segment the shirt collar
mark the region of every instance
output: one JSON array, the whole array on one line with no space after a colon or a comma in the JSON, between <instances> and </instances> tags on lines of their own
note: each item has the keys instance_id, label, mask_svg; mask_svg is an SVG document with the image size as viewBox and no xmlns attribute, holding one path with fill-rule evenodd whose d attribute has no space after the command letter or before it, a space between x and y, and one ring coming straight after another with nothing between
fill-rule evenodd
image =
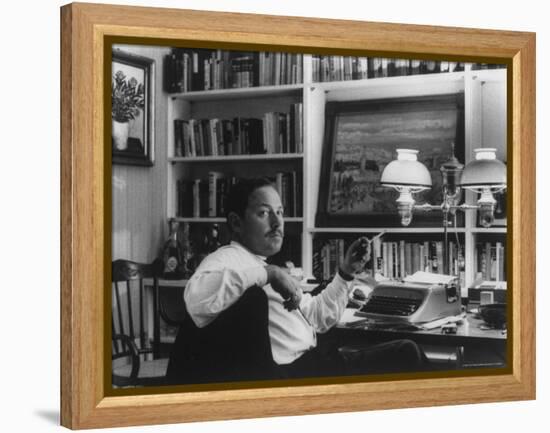
<instances>
[{"instance_id":1,"label":"shirt collar","mask_svg":"<svg viewBox=\"0 0 550 433\"><path fill-rule=\"evenodd\" d=\"M230 245L236 246L246 251L250 254L256 257L260 260L265 263L267 259L267 257L256 254L252 252L246 247L237 241L232 240L231 242L230 240Z\"/></svg>"}]
</instances>

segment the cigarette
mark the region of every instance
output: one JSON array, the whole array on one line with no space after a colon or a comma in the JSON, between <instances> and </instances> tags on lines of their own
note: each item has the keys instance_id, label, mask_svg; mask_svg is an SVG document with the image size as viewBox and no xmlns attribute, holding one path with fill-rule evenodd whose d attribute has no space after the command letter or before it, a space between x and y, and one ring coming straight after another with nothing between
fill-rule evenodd
<instances>
[{"instance_id":1,"label":"cigarette","mask_svg":"<svg viewBox=\"0 0 550 433\"><path fill-rule=\"evenodd\" d=\"M386 232L386 230L382 230L382 231L370 239L367 238L368 242L371 243L376 239L377 239L383 236Z\"/></svg>"}]
</instances>

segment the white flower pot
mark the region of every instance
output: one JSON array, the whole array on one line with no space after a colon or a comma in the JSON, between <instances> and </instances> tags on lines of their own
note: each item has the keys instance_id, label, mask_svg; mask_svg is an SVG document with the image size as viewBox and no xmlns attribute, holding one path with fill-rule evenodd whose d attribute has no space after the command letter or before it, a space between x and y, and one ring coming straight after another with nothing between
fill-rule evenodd
<instances>
[{"instance_id":1,"label":"white flower pot","mask_svg":"<svg viewBox=\"0 0 550 433\"><path fill-rule=\"evenodd\" d=\"M129 123L127 122L122 123L114 120L112 122L112 135L114 148L119 151L123 151L127 149L128 145Z\"/></svg>"}]
</instances>

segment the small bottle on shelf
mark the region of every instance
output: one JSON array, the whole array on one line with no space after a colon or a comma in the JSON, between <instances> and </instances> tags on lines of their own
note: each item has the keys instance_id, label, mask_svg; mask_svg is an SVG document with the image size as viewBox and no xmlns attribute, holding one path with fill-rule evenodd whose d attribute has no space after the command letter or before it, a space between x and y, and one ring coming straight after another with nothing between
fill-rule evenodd
<instances>
[{"instance_id":1,"label":"small bottle on shelf","mask_svg":"<svg viewBox=\"0 0 550 433\"><path fill-rule=\"evenodd\" d=\"M219 228L218 224L212 224L209 228L207 233L205 237L205 250L207 254L211 253L217 250L221 245L219 238Z\"/></svg>"},{"instance_id":2,"label":"small bottle on shelf","mask_svg":"<svg viewBox=\"0 0 550 433\"><path fill-rule=\"evenodd\" d=\"M162 252L162 258L164 266L163 277L167 279L180 279L186 277L186 266L184 250L178 239L179 222L172 218L169 222L170 235L168 239L165 243Z\"/></svg>"}]
</instances>

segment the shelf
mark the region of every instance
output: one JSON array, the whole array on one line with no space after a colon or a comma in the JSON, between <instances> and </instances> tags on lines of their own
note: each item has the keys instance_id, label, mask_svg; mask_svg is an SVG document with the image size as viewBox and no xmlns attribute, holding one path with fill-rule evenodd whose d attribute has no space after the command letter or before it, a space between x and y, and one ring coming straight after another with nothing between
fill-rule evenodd
<instances>
[{"instance_id":1,"label":"shelf","mask_svg":"<svg viewBox=\"0 0 550 433\"><path fill-rule=\"evenodd\" d=\"M471 233L480 234L489 234L489 233L506 234L507 232L507 227L490 227L488 228L476 227L471 229L470 228Z\"/></svg>"},{"instance_id":2,"label":"shelf","mask_svg":"<svg viewBox=\"0 0 550 433\"><path fill-rule=\"evenodd\" d=\"M481 69L479 70L473 70L469 71L469 75L474 79L478 79L482 81L491 81L489 82L498 81L506 81L507 75L507 69Z\"/></svg>"},{"instance_id":3,"label":"shelf","mask_svg":"<svg viewBox=\"0 0 550 433\"><path fill-rule=\"evenodd\" d=\"M226 99L253 98L260 98L274 96L294 95L299 93L303 90L304 84L292 84L290 85L284 85L242 88L220 89L212 90L196 91L174 94L170 94L169 97L173 99L192 101L225 100Z\"/></svg>"},{"instance_id":4,"label":"shelf","mask_svg":"<svg viewBox=\"0 0 550 433\"><path fill-rule=\"evenodd\" d=\"M443 228L371 228L359 227L351 228L335 227L333 228L312 228L308 229L308 232L313 233L370 233L375 234L384 231L389 234L395 233L399 234L434 233L443 234ZM449 229L448 234L459 233L465 233L465 228L459 228L455 229Z\"/></svg>"},{"instance_id":5,"label":"shelf","mask_svg":"<svg viewBox=\"0 0 550 433\"><path fill-rule=\"evenodd\" d=\"M359 88L363 89L370 88L394 86L405 83L410 86L420 83L434 83L457 82L464 80L465 71L453 72L433 74L425 74L409 75L390 77L373 78L367 79L329 82L316 82L308 84L308 87L313 88L318 87L326 91Z\"/></svg>"},{"instance_id":6,"label":"shelf","mask_svg":"<svg viewBox=\"0 0 550 433\"><path fill-rule=\"evenodd\" d=\"M197 223L226 223L226 217L176 217L175 220L180 222ZM297 222L301 223L303 221L303 217L284 217L284 222L286 223L293 222Z\"/></svg>"},{"instance_id":7,"label":"shelf","mask_svg":"<svg viewBox=\"0 0 550 433\"><path fill-rule=\"evenodd\" d=\"M465 64L465 71L323 82L312 82L312 58L304 55L303 83L269 86L207 90L168 94L165 100L168 112L166 153L173 156L176 142L172 119L226 119L238 116L245 118L259 118L269 112L287 112L290 104L302 103L303 127L303 153L203 156L190 157L172 156L167 158L168 185L167 216L174 216L178 209L177 180L204 179L209 171L223 172L227 176L257 177L278 172L295 171L302 181L302 206L305 217L285 217L289 230L302 233L301 265L307 276L312 274L312 259L319 239L338 238L349 239L362 236L370 238L383 231L388 235L383 241L393 242L403 240L411 243L443 241L444 229L439 224L421 227L419 221L411 227L401 227L396 219L393 227L327 227L314 227L319 192L319 179L327 174L322 172L322 152L325 129L325 107L330 102L387 99L453 94L463 94L465 102L464 115L464 156L469 161L476 138L490 139L490 145L505 142L505 97L500 97L493 103L494 95L503 95L507 78L507 70L470 70L471 64ZM468 285L474 280L475 247L478 240L497 241L506 236L507 227L476 228L477 220L471 213L460 227L448 229L449 239L463 246L466 265L465 280ZM194 224L218 224L226 224L226 217L175 217L177 221ZM484 82L501 84L483 87Z\"/></svg>"},{"instance_id":8,"label":"shelf","mask_svg":"<svg viewBox=\"0 0 550 433\"><path fill-rule=\"evenodd\" d=\"M213 156L182 157L174 157L168 158L168 162L174 163L209 162L246 161L254 161L263 160L267 161L280 160L285 160L302 159L304 154L290 153L284 153L282 154L256 154Z\"/></svg>"}]
</instances>

